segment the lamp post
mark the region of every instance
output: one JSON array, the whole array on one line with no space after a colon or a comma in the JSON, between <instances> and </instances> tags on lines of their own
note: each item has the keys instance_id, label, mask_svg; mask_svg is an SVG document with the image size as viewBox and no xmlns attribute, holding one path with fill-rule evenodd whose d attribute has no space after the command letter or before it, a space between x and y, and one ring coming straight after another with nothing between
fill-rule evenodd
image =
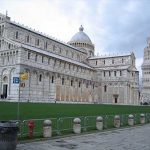
<instances>
[{"instance_id":1,"label":"lamp post","mask_svg":"<svg viewBox=\"0 0 150 150\"><path fill-rule=\"evenodd\" d=\"M18 99L17 112L17 117L18 121L20 118L19 113L20 115L20 100L21 96L20 98L21 94L20 91L21 93L21 89L22 81L28 80L28 73L26 72L20 72L19 75L19 82L18 95ZM25 82L24 85L23 87L25 87Z\"/></svg>"},{"instance_id":2,"label":"lamp post","mask_svg":"<svg viewBox=\"0 0 150 150\"><path fill-rule=\"evenodd\" d=\"M21 119L20 118L19 113L20 115L20 92L21 78L21 73L19 73L19 81L18 94L18 98L17 111L17 120Z\"/></svg>"}]
</instances>

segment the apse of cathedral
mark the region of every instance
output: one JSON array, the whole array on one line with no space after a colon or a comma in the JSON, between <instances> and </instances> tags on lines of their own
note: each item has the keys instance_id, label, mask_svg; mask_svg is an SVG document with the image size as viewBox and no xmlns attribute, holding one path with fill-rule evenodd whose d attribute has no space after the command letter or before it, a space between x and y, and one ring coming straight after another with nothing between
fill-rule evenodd
<instances>
[{"instance_id":1,"label":"apse of cathedral","mask_svg":"<svg viewBox=\"0 0 150 150\"><path fill-rule=\"evenodd\" d=\"M1 80L0 87L1 100L6 101L34 102L57 103L106 103L129 104L139 104L139 73L136 68L135 63L136 58L133 52L124 55L102 56L95 56L95 47L92 41L86 33L83 26L81 25L78 32L72 37L68 43L64 43L40 32L38 32L18 23L11 21L11 18L6 15L0 14L0 76Z\"/></svg>"}]
</instances>

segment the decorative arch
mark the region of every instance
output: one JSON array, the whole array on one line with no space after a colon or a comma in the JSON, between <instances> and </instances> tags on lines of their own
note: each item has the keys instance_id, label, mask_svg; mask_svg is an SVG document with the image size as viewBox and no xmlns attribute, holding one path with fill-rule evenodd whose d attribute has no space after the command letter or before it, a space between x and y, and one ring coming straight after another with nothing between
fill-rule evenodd
<instances>
[{"instance_id":1,"label":"decorative arch","mask_svg":"<svg viewBox=\"0 0 150 150\"><path fill-rule=\"evenodd\" d=\"M8 85L8 76L4 76L2 80L4 81L2 82L6 84L7 83Z\"/></svg>"},{"instance_id":2,"label":"decorative arch","mask_svg":"<svg viewBox=\"0 0 150 150\"><path fill-rule=\"evenodd\" d=\"M2 71L2 76L7 75L9 74L9 70L6 68L5 67Z\"/></svg>"},{"instance_id":3,"label":"decorative arch","mask_svg":"<svg viewBox=\"0 0 150 150\"><path fill-rule=\"evenodd\" d=\"M25 69L21 72L26 72L31 73L31 70L28 68L23 68Z\"/></svg>"},{"instance_id":4,"label":"decorative arch","mask_svg":"<svg viewBox=\"0 0 150 150\"><path fill-rule=\"evenodd\" d=\"M9 90L8 91L9 83L9 70L5 68L2 70L2 77L1 81L2 79L1 88L1 98L7 98Z\"/></svg>"},{"instance_id":5,"label":"decorative arch","mask_svg":"<svg viewBox=\"0 0 150 150\"><path fill-rule=\"evenodd\" d=\"M35 70L34 69L31 73L31 81L34 81L34 84L37 85L38 83L38 72Z\"/></svg>"}]
</instances>

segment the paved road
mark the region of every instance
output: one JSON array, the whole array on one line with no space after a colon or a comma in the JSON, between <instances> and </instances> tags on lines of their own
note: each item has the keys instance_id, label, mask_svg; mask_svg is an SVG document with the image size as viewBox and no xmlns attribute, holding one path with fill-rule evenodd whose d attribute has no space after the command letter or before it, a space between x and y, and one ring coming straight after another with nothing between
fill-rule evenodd
<instances>
[{"instance_id":1,"label":"paved road","mask_svg":"<svg viewBox=\"0 0 150 150\"><path fill-rule=\"evenodd\" d=\"M101 132L83 135L70 137L63 138L50 140L30 143L20 144L17 146L17 150L67 150L71 149L78 150L150 150L150 124L147 124L147 125L130 128L115 130L111 131Z\"/></svg>"}]
</instances>

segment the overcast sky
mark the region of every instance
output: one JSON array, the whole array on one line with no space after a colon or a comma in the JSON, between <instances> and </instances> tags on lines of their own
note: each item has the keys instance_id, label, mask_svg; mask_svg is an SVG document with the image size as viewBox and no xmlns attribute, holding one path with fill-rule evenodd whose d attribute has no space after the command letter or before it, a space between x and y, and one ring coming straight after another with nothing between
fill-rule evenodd
<instances>
[{"instance_id":1,"label":"overcast sky","mask_svg":"<svg viewBox=\"0 0 150 150\"><path fill-rule=\"evenodd\" d=\"M143 50L147 43L146 42L147 37L150 36L150 0L0 0L0 12L5 14L7 9L10 19L15 21L28 26L32 28L40 31L56 38L63 41L68 42L71 38L78 30L79 26L82 24L84 28L84 31L88 34L92 41L95 45L95 54L100 53L98 55L127 53L133 51L137 59L137 68L140 69L140 66L143 60Z\"/></svg>"}]
</instances>

